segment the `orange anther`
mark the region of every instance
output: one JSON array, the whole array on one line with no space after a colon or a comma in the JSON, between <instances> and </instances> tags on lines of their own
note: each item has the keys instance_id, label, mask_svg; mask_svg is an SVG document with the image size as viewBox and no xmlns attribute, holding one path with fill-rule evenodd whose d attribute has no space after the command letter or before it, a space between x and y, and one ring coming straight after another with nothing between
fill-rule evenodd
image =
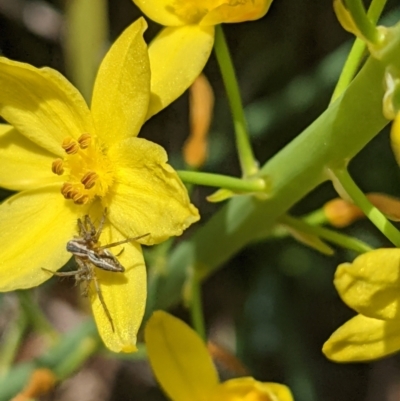
<instances>
[{"instance_id":1,"label":"orange anther","mask_svg":"<svg viewBox=\"0 0 400 401\"><path fill-rule=\"evenodd\" d=\"M84 185L85 189L89 189L93 187L95 185L97 178L98 180L98 176L95 172L89 171L82 177L81 182Z\"/></svg>"},{"instance_id":2,"label":"orange anther","mask_svg":"<svg viewBox=\"0 0 400 401\"><path fill-rule=\"evenodd\" d=\"M65 138L61 146L65 150L67 154L76 154L79 150L79 146L77 142L72 138L70 137L66 137L68 138Z\"/></svg>"},{"instance_id":3,"label":"orange anther","mask_svg":"<svg viewBox=\"0 0 400 401\"><path fill-rule=\"evenodd\" d=\"M64 173L63 162L63 160L59 158L55 160L54 160L52 164L52 171L54 174L61 175Z\"/></svg>"},{"instance_id":4,"label":"orange anther","mask_svg":"<svg viewBox=\"0 0 400 401\"><path fill-rule=\"evenodd\" d=\"M89 147L92 139L90 134L86 133L84 133L77 140L81 149L85 149Z\"/></svg>"}]
</instances>

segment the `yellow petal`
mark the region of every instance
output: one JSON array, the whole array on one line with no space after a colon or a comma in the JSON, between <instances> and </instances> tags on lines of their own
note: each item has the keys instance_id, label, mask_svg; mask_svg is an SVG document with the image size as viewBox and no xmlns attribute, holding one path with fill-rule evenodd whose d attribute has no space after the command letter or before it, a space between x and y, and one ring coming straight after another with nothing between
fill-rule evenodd
<instances>
[{"instance_id":1,"label":"yellow petal","mask_svg":"<svg viewBox=\"0 0 400 401\"><path fill-rule=\"evenodd\" d=\"M124 31L112 46L101 63L95 83L94 88L91 108L98 135L107 144L115 143L126 137L137 136L146 116L149 102L150 90L150 68L147 47L142 35L148 26L142 17Z\"/></svg>"},{"instance_id":2,"label":"yellow petal","mask_svg":"<svg viewBox=\"0 0 400 401\"><path fill-rule=\"evenodd\" d=\"M28 64L12 61L0 56L0 115L18 130L22 134L38 145L55 154L62 156L64 152L60 145L65 137L78 138L82 133L93 132L93 128L89 110L84 100L78 91L63 76L53 69L47 68L38 69Z\"/></svg>"},{"instance_id":3,"label":"yellow petal","mask_svg":"<svg viewBox=\"0 0 400 401\"><path fill-rule=\"evenodd\" d=\"M174 401L207 401L218 383L218 376L210 356L205 345L199 336L185 323L163 311L157 311L150 318L145 329L145 339L149 358L152 369L158 381L170 399Z\"/></svg>"},{"instance_id":4,"label":"yellow petal","mask_svg":"<svg viewBox=\"0 0 400 401\"><path fill-rule=\"evenodd\" d=\"M220 384L215 390L209 401L234 401L238 400L249 401L293 401L293 397L290 390L287 386L277 383L260 382L251 377L244 377L242 378L232 379Z\"/></svg>"},{"instance_id":5,"label":"yellow petal","mask_svg":"<svg viewBox=\"0 0 400 401\"><path fill-rule=\"evenodd\" d=\"M167 106L181 95L194 81L202 71L208 59L212 49L214 41L214 27L201 27L197 25L190 25L174 28L164 28L152 42L149 47L149 53L151 69L151 96L147 119Z\"/></svg>"},{"instance_id":6,"label":"yellow petal","mask_svg":"<svg viewBox=\"0 0 400 401\"><path fill-rule=\"evenodd\" d=\"M8 291L36 286L53 276L49 273L41 269L44 268L55 271L62 267L72 255L66 251L66 244L77 232L77 207L72 206L60 194L60 185L52 185L35 190L25 191L11 197L2 203L0 207L0 291Z\"/></svg>"},{"instance_id":7,"label":"yellow petal","mask_svg":"<svg viewBox=\"0 0 400 401\"><path fill-rule=\"evenodd\" d=\"M351 319L334 332L324 345L322 351L328 358L337 362L367 361L383 357L400 350L400 321L385 321L366 317L362 315L358 315Z\"/></svg>"},{"instance_id":8,"label":"yellow petal","mask_svg":"<svg viewBox=\"0 0 400 401\"><path fill-rule=\"evenodd\" d=\"M352 264L346 263L339 266L336 271L334 283L342 299L347 304L358 312L373 318L390 319L400 319L400 310L399 306L400 298L400 249L378 249L364 254L356 258Z\"/></svg>"},{"instance_id":9,"label":"yellow petal","mask_svg":"<svg viewBox=\"0 0 400 401\"><path fill-rule=\"evenodd\" d=\"M132 0L141 10L148 18L162 25L167 26L177 26L182 25L186 22L177 15L174 11L176 0Z\"/></svg>"},{"instance_id":10,"label":"yellow petal","mask_svg":"<svg viewBox=\"0 0 400 401\"><path fill-rule=\"evenodd\" d=\"M138 138L131 138L123 141L110 149L109 154L110 159L115 167L115 183L111 188L106 200L109 205L109 211L108 216L111 222L117 227L128 237L133 237L149 233L149 235L140 240L141 243L148 244L158 243L174 235L180 235L190 225L199 219L198 211L190 202L186 189L173 169L167 162L167 155L162 147L144 139Z\"/></svg>"},{"instance_id":11,"label":"yellow petal","mask_svg":"<svg viewBox=\"0 0 400 401\"><path fill-rule=\"evenodd\" d=\"M110 272L94 267L97 279L104 302L102 305L93 280L90 289L90 298L95 319L102 340L109 349L115 352L135 352L137 335L144 313L147 292L146 273L145 265L140 245L133 242L109 249L114 255L118 255L118 260L125 267L125 272ZM107 224L100 238L103 245L126 239L115 227ZM106 307L112 320L112 325L106 313Z\"/></svg>"},{"instance_id":12,"label":"yellow petal","mask_svg":"<svg viewBox=\"0 0 400 401\"><path fill-rule=\"evenodd\" d=\"M254 20L262 18L267 12L273 0L248 0L237 2L237 5L225 4L221 5L210 11L201 21L201 25L215 25L223 23L235 23Z\"/></svg>"},{"instance_id":13,"label":"yellow petal","mask_svg":"<svg viewBox=\"0 0 400 401\"><path fill-rule=\"evenodd\" d=\"M60 178L51 172L51 162L55 159L55 155L38 146L23 136L11 126L4 124L0 124L0 158L1 162L0 177L0 186L12 190L18 190L33 189L51 183L59 182Z\"/></svg>"}]
</instances>

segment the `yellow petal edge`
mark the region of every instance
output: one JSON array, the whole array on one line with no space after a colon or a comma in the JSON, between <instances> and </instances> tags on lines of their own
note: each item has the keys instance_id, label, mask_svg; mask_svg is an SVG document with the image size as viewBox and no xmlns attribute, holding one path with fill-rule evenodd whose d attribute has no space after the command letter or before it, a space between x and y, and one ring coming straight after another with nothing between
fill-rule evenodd
<instances>
[{"instance_id":1,"label":"yellow petal edge","mask_svg":"<svg viewBox=\"0 0 400 401\"><path fill-rule=\"evenodd\" d=\"M145 337L148 354L154 374L168 396L175 401L207 401L218 383L218 376L210 356L205 345L199 336L188 326L182 321L163 311L156 311L149 320L145 329Z\"/></svg>"}]
</instances>

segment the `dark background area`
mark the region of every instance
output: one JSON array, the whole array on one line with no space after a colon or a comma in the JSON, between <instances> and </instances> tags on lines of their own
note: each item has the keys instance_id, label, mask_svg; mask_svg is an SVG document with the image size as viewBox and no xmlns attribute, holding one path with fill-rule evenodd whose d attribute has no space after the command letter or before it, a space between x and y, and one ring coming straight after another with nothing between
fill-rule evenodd
<instances>
[{"instance_id":1,"label":"dark background area","mask_svg":"<svg viewBox=\"0 0 400 401\"><path fill-rule=\"evenodd\" d=\"M243 250L222 269L205 283L203 290L206 322L212 339L228 349L235 351L257 380L283 382L291 387L297 401L385 401L400 400L400 365L398 356L367 364L334 364L321 354L322 345L333 331L354 314L340 300L332 284L333 275L337 264L354 259L355 253L338 249L333 257L326 257L288 238L254 244ZM353 37L343 30L336 20L330 0L275 0L267 16L255 22L224 26L239 80L257 159L263 164L302 131L326 108ZM0 0L0 51L4 56L38 66L49 66L65 73L62 45L64 1ZM164 399L152 380L146 363L97 357L72 379L66 380L47 400L160 400ZM216 60L212 54L205 70L215 92L216 99L215 114L210 136L210 155L203 171L240 176L230 115ZM388 193L400 197L400 174L390 148L388 130L384 130L352 161L351 170L363 190ZM140 135L166 147L175 168L182 168L181 148L188 132L188 97L187 93L146 124ZM113 41L141 13L130 0L114 0L109 2L110 35ZM323 184L294 208L293 213L298 216L313 211L336 195L330 184ZM344 230L376 247L390 245L368 221L361 221ZM206 188L195 188L192 198L201 211L203 224L221 205L206 203L205 197L213 191ZM39 291L51 291L48 297L69 302L70 283L53 281ZM389 1L384 15L398 21L400 14L394 1ZM150 21L146 37L150 41L161 27ZM183 309L179 309L180 316L187 317Z\"/></svg>"}]
</instances>

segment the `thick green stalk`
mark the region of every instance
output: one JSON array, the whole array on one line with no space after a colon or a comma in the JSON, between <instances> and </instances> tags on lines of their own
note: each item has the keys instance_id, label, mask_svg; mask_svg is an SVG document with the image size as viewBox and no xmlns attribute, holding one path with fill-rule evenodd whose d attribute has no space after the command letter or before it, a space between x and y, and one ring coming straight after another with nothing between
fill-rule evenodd
<instances>
[{"instance_id":1,"label":"thick green stalk","mask_svg":"<svg viewBox=\"0 0 400 401\"><path fill-rule=\"evenodd\" d=\"M247 125L245 117L238 84L232 61L221 25L217 25L216 28L214 48L227 94L233 119L236 138L236 145L243 176L246 177L252 176L258 172L258 164L254 156L251 144Z\"/></svg>"},{"instance_id":2,"label":"thick green stalk","mask_svg":"<svg viewBox=\"0 0 400 401\"><path fill-rule=\"evenodd\" d=\"M243 196L232 199L188 240L181 242L171 254L166 267L166 274L152 281L149 288L148 312L155 308L167 308L179 301L181 297L181 290L186 278L187 267L194 267L204 278L222 266L228 259L276 222L277 218L284 214L298 201L318 185L329 179L326 170L343 167L389 122L382 116L382 100L384 93L382 84L386 66L390 63L400 68L400 28L395 28L393 34L395 39L382 60L369 59L360 72L340 98L329 106L327 110L302 133L264 165L260 173L269 177L272 184L270 197L264 202L251 196Z\"/></svg>"}]
</instances>

